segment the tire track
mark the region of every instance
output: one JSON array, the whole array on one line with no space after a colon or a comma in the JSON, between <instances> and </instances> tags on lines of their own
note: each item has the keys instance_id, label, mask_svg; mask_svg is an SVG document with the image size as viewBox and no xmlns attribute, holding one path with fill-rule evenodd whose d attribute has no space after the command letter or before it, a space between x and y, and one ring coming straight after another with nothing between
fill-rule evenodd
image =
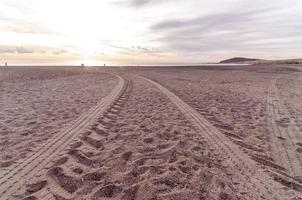
<instances>
[{"instance_id":1,"label":"tire track","mask_svg":"<svg viewBox=\"0 0 302 200\"><path fill-rule=\"evenodd\" d=\"M35 159L36 156L39 156L39 152L40 154L42 150L46 148L46 146L49 147L57 142L62 139L65 135L65 134L74 129L78 126L78 124L83 122L87 117L93 114L93 112L94 112L102 106L105 101L111 94L110 94L106 97L99 103L95 106L89 109L87 113L84 114L73 122L72 124L63 131L55 136L53 139L42 145L36 150L34 152L31 156L28 156L28 158L20 162L18 162L14 165L10 166L9 168L5 168L5 172L1 172L0 179L0 186L2 183L2 181L6 180L1 178L4 178L6 175L7 177L10 175L7 175L15 172L11 172L14 170L25 163L30 161L30 159ZM121 77L116 76L119 78Z\"/></svg>"},{"instance_id":2,"label":"tire track","mask_svg":"<svg viewBox=\"0 0 302 200\"><path fill-rule=\"evenodd\" d=\"M53 160L68 144L71 141L78 136L79 132L92 122L98 116L106 111L111 105L114 102L119 98L124 88L125 82L123 78L117 75L115 75L119 80L118 84L110 94L106 97L98 104L89 110L87 114L85 114L78 119L70 126L45 144L40 147L34 154L30 156L26 159L21 162L14 165L8 170L3 173L0 178L0 199L8 199L18 191L28 179L41 174L50 165Z\"/></svg>"},{"instance_id":3,"label":"tire track","mask_svg":"<svg viewBox=\"0 0 302 200\"><path fill-rule=\"evenodd\" d=\"M250 191L255 190L259 196L258 198L271 199L278 199L282 198L276 191L282 186L273 181L267 173L263 172L257 167L257 163L251 159L245 154L225 136L221 133L203 117L195 110L170 91L154 81L141 76L138 76L150 82L156 86L176 105L195 126L205 138L213 147L217 151L219 152L227 158L225 162L227 163L228 167L232 167L241 169L237 174L241 176L237 177L241 179L242 183L242 190L247 193ZM268 185L274 185L278 187L268 187Z\"/></svg>"},{"instance_id":4,"label":"tire track","mask_svg":"<svg viewBox=\"0 0 302 200\"><path fill-rule=\"evenodd\" d=\"M275 135L271 136L271 151L275 153L270 153L273 155L271 155L277 163L284 167L283 165L284 163L284 159L285 161L288 157L289 156L285 155L287 152L281 149L285 148L284 147L281 143L280 145L280 140L278 140L278 136L280 136L276 134L279 132L278 126L276 126L274 119L275 119L274 116L275 115L273 105L273 98L274 94L272 89L272 85L275 84L276 80L272 80L274 81L269 85L267 96L267 105L268 123L268 127L270 132L274 134Z\"/></svg>"},{"instance_id":5,"label":"tire track","mask_svg":"<svg viewBox=\"0 0 302 200\"><path fill-rule=\"evenodd\" d=\"M49 185L54 193L58 194L65 199L107 199L102 197L106 196L111 199L150 199L133 189L129 197L129 188L137 187L142 189L142 193L149 193L143 189L146 182L150 191L153 191L154 199L168 199L167 195L171 195L170 199L177 199L173 196L172 191L178 192L186 184L190 190L185 193L190 195L185 199L201 199L206 196L216 196L209 194L201 194L200 190L204 189L211 193L218 190L214 185L231 195L234 190L226 184L232 181L228 179L223 179L227 186L225 187L215 183L208 187L201 181L195 186L196 181L201 177L200 173L204 168L205 162L196 158L203 153L202 140L196 139L201 137L189 121L185 117L162 92L145 80L134 78L134 88L129 98L124 98L126 101L123 106L123 94L119 101L113 105L114 109L110 110L98 119L92 126L87 128L83 134L87 138L79 137L72 143L81 143L81 145L70 145L69 150L77 150L80 154L68 156L66 154L61 157L70 157L67 161L54 167L62 169L62 174L55 176L48 176ZM60 181L58 177L64 177L72 183L82 182L75 189L71 191L64 185L64 181ZM96 148L88 142L88 136L98 141L103 140L104 147ZM107 188L108 184L112 189L116 186L120 187L120 191L110 190L104 193L102 188ZM84 156L93 162L78 162L81 154L83 161ZM108 121L113 125L107 127L110 129L104 130L102 129ZM74 173L73 169L81 169L81 173ZM93 179L87 180L88 174L92 179L91 174L95 174ZM180 130L174 135L173 130ZM87 189L86 185L95 186ZM147 116L155 116L152 120ZM107 120L108 116L113 120L111 121ZM213 172L208 168L207 173ZM103 130L99 132L95 127ZM111 116L115 113L116 119ZM120 107L120 113L116 108ZM161 189L165 185L166 189ZM159 120L164 123L159 123Z\"/></svg>"},{"instance_id":6,"label":"tire track","mask_svg":"<svg viewBox=\"0 0 302 200\"><path fill-rule=\"evenodd\" d=\"M288 113L288 110L282 106L280 101L278 89L276 85L278 79L273 79L268 89L267 100L268 124L270 131L272 134L271 139L273 154L274 157L279 164L288 170L289 174L295 178L302 178L302 159L296 150L297 146L296 145L297 141L299 141L300 137L299 129L294 123L289 123L284 127L280 121L282 118L282 113ZM294 122L291 116L289 121Z\"/></svg>"},{"instance_id":7,"label":"tire track","mask_svg":"<svg viewBox=\"0 0 302 200\"><path fill-rule=\"evenodd\" d=\"M51 190L47 187L46 189L45 187L42 191L37 194L35 194L35 197L40 200L56 200L55 198L50 191Z\"/></svg>"},{"instance_id":8,"label":"tire track","mask_svg":"<svg viewBox=\"0 0 302 200\"><path fill-rule=\"evenodd\" d=\"M97 174L96 170L95 165L98 161L94 158L87 157L84 152L89 149L89 152L102 153L106 149L105 144L112 134L111 125L116 124L116 119L118 115L128 98L130 94L132 88L132 84L130 80L125 80L125 86L119 98L113 103L107 111L98 116L95 122L89 126L85 128L85 130L80 133L81 136L76 138L72 143L80 142L82 146L78 147L71 147L72 145L68 147L66 152L63 156L68 158L64 164L58 164L51 166L49 172L55 168L60 167L63 169L62 175L71 177L77 179L74 176L69 174L74 166L75 162L77 167L81 166L82 171L81 172L82 177L81 180L85 180L89 183L93 182L94 178L93 177L97 178L101 174ZM40 195L46 192L42 190L34 194L33 195L39 199L44 199L49 196L59 196L65 199L77 199L75 192L79 190L84 187L83 185L75 191L71 192L67 191L59 180L56 180L48 175L48 177L42 177L48 181L48 194ZM83 158L92 161L89 165L80 161ZM78 152L79 153L71 155L70 152ZM88 174L91 180L87 180Z\"/></svg>"}]
</instances>

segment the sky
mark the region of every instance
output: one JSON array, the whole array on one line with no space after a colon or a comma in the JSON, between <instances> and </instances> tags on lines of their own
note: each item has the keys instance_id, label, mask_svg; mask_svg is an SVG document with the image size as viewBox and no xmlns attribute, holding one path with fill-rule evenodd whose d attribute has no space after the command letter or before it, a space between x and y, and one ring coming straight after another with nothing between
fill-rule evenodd
<instances>
[{"instance_id":1,"label":"sky","mask_svg":"<svg viewBox=\"0 0 302 200\"><path fill-rule=\"evenodd\" d=\"M0 0L0 65L6 62L10 64L78 65L82 63L86 65L136 65L195 64L209 62L214 62L233 57L247 57L269 59L302 58L302 0L296 0L142 0Z\"/></svg>"}]
</instances>

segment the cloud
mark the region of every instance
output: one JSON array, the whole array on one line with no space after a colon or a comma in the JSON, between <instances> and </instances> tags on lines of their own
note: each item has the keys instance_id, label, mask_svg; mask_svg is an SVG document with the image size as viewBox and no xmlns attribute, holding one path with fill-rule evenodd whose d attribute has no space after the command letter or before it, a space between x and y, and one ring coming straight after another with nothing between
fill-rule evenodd
<instances>
[{"instance_id":1,"label":"cloud","mask_svg":"<svg viewBox=\"0 0 302 200\"><path fill-rule=\"evenodd\" d=\"M130 0L130 5L137 7L145 6L147 4L152 3L150 2L160 1L158 0L132 0L131 2Z\"/></svg>"},{"instance_id":2,"label":"cloud","mask_svg":"<svg viewBox=\"0 0 302 200\"><path fill-rule=\"evenodd\" d=\"M12 53L21 54L34 53L34 50L32 49L20 46L0 46L0 53Z\"/></svg>"},{"instance_id":3,"label":"cloud","mask_svg":"<svg viewBox=\"0 0 302 200\"><path fill-rule=\"evenodd\" d=\"M67 55L72 53L62 48L54 48L46 46L17 46L7 45L3 45L1 46L0 47L0 54L4 54L2 53L9 54L31 54L36 53L43 54L62 55Z\"/></svg>"},{"instance_id":4,"label":"cloud","mask_svg":"<svg viewBox=\"0 0 302 200\"><path fill-rule=\"evenodd\" d=\"M119 5L124 5L136 8L140 8L149 7L150 5L155 6L153 5L158 5L164 3L174 2L178 0L172 0L174 1L168 0L125 0L127 1L123 0L121 2L121 0L117 2L114 2L114 4Z\"/></svg>"},{"instance_id":5,"label":"cloud","mask_svg":"<svg viewBox=\"0 0 302 200\"><path fill-rule=\"evenodd\" d=\"M51 31L46 28L45 28L38 24L27 20L14 18L8 17L0 17L0 22L2 31L12 32L16 33L41 34L58 34L57 32Z\"/></svg>"},{"instance_id":6,"label":"cloud","mask_svg":"<svg viewBox=\"0 0 302 200\"><path fill-rule=\"evenodd\" d=\"M71 5L68 0L46 0L42 2L38 0L31 0L30 4L22 0L0 0L0 53L9 52L17 57L17 54L41 53L45 56L60 56L75 55L84 57L98 55L117 57L121 56L129 61L139 57L148 60L149 57L154 63L159 56L162 62L166 59L170 62L185 60L195 61L207 57L215 57L219 59L223 55L230 56L230 52L247 55L253 57L264 54L273 56L280 55L296 55L301 52L302 34L302 0L296 0L273 0L252 0L223 0L200 1L192 0L110 0L106 1L90 0L79 0L73 4L72 9L63 9Z\"/></svg>"},{"instance_id":7,"label":"cloud","mask_svg":"<svg viewBox=\"0 0 302 200\"><path fill-rule=\"evenodd\" d=\"M217 13L212 13L187 19L166 19L151 26L150 30L160 35L158 39L167 48L171 51L184 53L182 55L198 53L209 53L217 51L254 51L262 51L273 50L284 47L288 49L293 48L297 48L297 44L302 43L302 22L289 14L283 15L277 15L285 10L269 7L264 7L260 9L243 10L235 12L233 10Z\"/></svg>"},{"instance_id":8,"label":"cloud","mask_svg":"<svg viewBox=\"0 0 302 200\"><path fill-rule=\"evenodd\" d=\"M67 51L63 49L61 49L53 51L53 54L58 55L66 54L67 52Z\"/></svg>"},{"instance_id":9,"label":"cloud","mask_svg":"<svg viewBox=\"0 0 302 200\"><path fill-rule=\"evenodd\" d=\"M10 29L12 32L21 33L38 34L58 34L54 32L40 26L36 24L28 22L15 22L10 28Z\"/></svg>"},{"instance_id":10,"label":"cloud","mask_svg":"<svg viewBox=\"0 0 302 200\"><path fill-rule=\"evenodd\" d=\"M57 34L57 33L46 28L39 24L39 19L31 16L34 12L30 7L23 5L23 2L18 2L20 3L7 1L4 0L3 4L0 3L0 23L1 31L11 32L15 33L36 34Z\"/></svg>"},{"instance_id":11,"label":"cloud","mask_svg":"<svg viewBox=\"0 0 302 200\"><path fill-rule=\"evenodd\" d=\"M217 14L213 14L185 20L169 20L158 23L151 27L154 30L162 31L174 29L185 29L197 27L205 29L208 31L208 28L212 29L215 28L223 26L232 25L235 23L242 23L246 22L250 20L250 16L247 15L243 13L219 13Z\"/></svg>"}]
</instances>

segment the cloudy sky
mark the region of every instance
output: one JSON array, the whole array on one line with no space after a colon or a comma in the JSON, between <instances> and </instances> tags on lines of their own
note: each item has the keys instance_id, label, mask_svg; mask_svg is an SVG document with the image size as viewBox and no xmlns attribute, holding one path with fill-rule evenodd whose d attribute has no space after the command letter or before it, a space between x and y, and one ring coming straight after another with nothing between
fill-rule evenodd
<instances>
[{"instance_id":1,"label":"cloudy sky","mask_svg":"<svg viewBox=\"0 0 302 200\"><path fill-rule=\"evenodd\" d=\"M88 65L103 64L116 64L120 65L135 64L173 64L213 62L236 56L254 57L267 59L302 58L302 0L296 0L143 0L0 0L0 64L6 62L16 64L79 64L83 62Z\"/></svg>"}]
</instances>

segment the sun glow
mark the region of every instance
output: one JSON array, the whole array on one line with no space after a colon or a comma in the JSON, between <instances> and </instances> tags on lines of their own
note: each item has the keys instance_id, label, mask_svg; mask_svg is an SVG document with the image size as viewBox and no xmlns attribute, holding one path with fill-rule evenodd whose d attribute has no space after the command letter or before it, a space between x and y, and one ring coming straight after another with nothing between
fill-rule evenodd
<instances>
[{"instance_id":1,"label":"sun glow","mask_svg":"<svg viewBox=\"0 0 302 200\"><path fill-rule=\"evenodd\" d=\"M73 63L76 65L81 65L83 64L85 66L104 66L104 63L106 66L106 63L101 61L101 60L96 59L92 59L86 58L88 59L83 59Z\"/></svg>"},{"instance_id":2,"label":"sun glow","mask_svg":"<svg viewBox=\"0 0 302 200\"><path fill-rule=\"evenodd\" d=\"M84 62L88 65L104 65L103 61L104 55L117 55L126 48L137 45L140 40L140 35L145 30L144 26L134 23L137 16L129 15L129 11L122 9L111 1L87 0L79 0L75 1L67 0L54 0L50 1L30 0L25 2L20 0L14 0L16 4L21 7L27 8L29 12L19 12L20 18L25 18L34 23L39 25L39 27L28 27L36 32L43 31L40 33L30 33L31 29L28 33L22 33L0 32L0 42L4 45L11 45L17 43L21 46L29 46L37 48L37 46L50 48L46 53L59 52L65 52L79 58L74 63ZM10 5L9 0L3 0L9 2L6 4Z\"/></svg>"},{"instance_id":3,"label":"sun glow","mask_svg":"<svg viewBox=\"0 0 302 200\"><path fill-rule=\"evenodd\" d=\"M111 6L101 1L92 0L86 1L87 0L72 1L72 6L70 1L53 0L55 1L40 2L37 14L42 18L41 24L46 26L51 29L59 32L64 37L68 38L68 43L73 44L78 53L84 56L91 55L99 51L103 51L102 45L103 46L114 40L127 40L131 41L132 39L127 37L127 34L120 34L124 27L119 23L121 20L117 15L113 15ZM67 13L65 8L69 8ZM57 10L54 15L53 10Z\"/></svg>"}]
</instances>

